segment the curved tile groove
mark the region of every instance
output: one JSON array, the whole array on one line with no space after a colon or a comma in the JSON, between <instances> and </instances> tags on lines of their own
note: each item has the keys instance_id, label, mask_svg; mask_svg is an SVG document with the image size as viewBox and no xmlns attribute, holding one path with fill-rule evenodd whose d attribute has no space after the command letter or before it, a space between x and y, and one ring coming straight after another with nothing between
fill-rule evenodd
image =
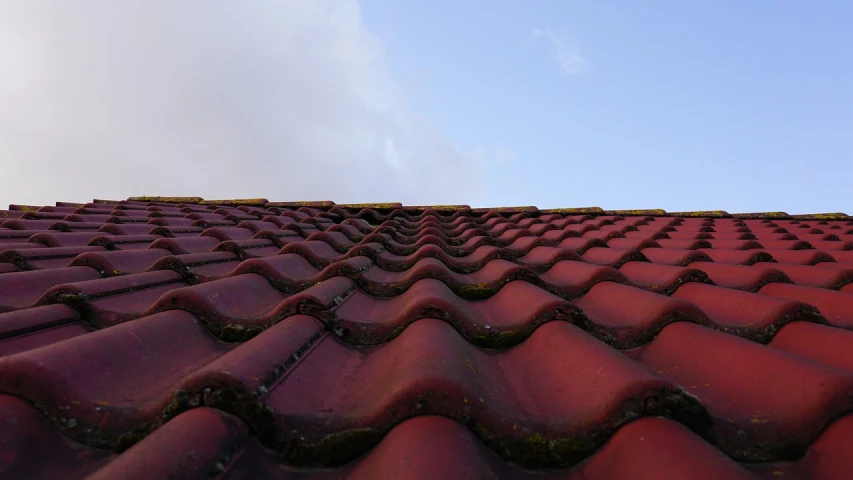
<instances>
[{"instance_id":1,"label":"curved tile groove","mask_svg":"<svg viewBox=\"0 0 853 480\"><path fill-rule=\"evenodd\" d=\"M242 385L273 381L293 363L290 359L323 330L322 325L310 317L294 317L273 327L246 344L235 347L214 337L188 312L167 311L36 349L0 358L0 391L27 399L37 407L60 432L77 441L94 447L124 450L138 441L177 413L200 404L199 396L207 388L244 373ZM201 378L205 386L196 389L194 398L185 393L193 389ZM283 359L278 363L263 363L264 358ZM123 374L132 368L133 378Z\"/></svg>"},{"instance_id":2,"label":"curved tile groove","mask_svg":"<svg viewBox=\"0 0 853 480\"><path fill-rule=\"evenodd\" d=\"M335 472L312 470L312 475L321 478L345 478L351 480L364 480L380 478L402 478L421 480L438 478L549 479L582 480L655 480L663 478L689 478L697 480L715 480L721 478L741 480L755 479L747 470L716 450L679 424L661 418L644 418L630 423L619 429L600 451L576 468L534 472L506 462L487 447L467 427L445 417L433 416L420 416L405 421L390 431L377 446L363 457ZM233 480L259 478L294 479L305 475L305 470L283 465L278 454L250 440L234 463L227 468L226 478Z\"/></svg>"},{"instance_id":3,"label":"curved tile groove","mask_svg":"<svg viewBox=\"0 0 853 480\"><path fill-rule=\"evenodd\" d=\"M424 279L417 282L403 294L387 299L379 299L357 291L322 318L348 343L362 345L372 345L386 342L398 336L407 326L420 319L427 318L437 318L450 323L469 341L477 346L491 348L507 348L522 343L539 325L552 320L567 320L586 327L587 319L577 306L523 281L514 281L507 284L492 297L479 301L465 300L457 296L443 283L434 279Z\"/></svg>"},{"instance_id":4,"label":"curved tile groove","mask_svg":"<svg viewBox=\"0 0 853 480\"><path fill-rule=\"evenodd\" d=\"M482 300L495 295L508 283L520 280L528 282L564 299L577 298L598 282L607 280L628 283L626 279L616 269L570 260L559 260L540 275L531 268L501 259L490 260L473 273L461 274L453 271L440 260L434 257L426 257L419 260L406 271L388 271L376 265L367 257L353 257L326 265L322 271L313 266L306 258L298 254L283 254L275 256L244 261L229 275L234 276L250 273L261 275L268 279L275 288L283 292L297 292L337 276L343 276L351 280L363 292L376 297L392 298L403 294L419 281L426 279L441 280L457 295L466 300Z\"/></svg>"},{"instance_id":5,"label":"curved tile groove","mask_svg":"<svg viewBox=\"0 0 853 480\"><path fill-rule=\"evenodd\" d=\"M622 425L639 415L667 415L703 433L711 424L702 406L689 394L639 367L633 362L566 322L549 322L539 327L522 345L504 352L492 353L474 348L447 323L427 318L410 325L400 336L384 346L355 350L328 336L297 367L282 378L264 399L267 414L247 419L262 440L293 463L335 466L350 460L370 449L394 426L415 415L442 415L465 423L505 459L530 467L570 465L591 454ZM589 367L570 368L566 366L583 364Z\"/></svg>"},{"instance_id":6,"label":"curved tile groove","mask_svg":"<svg viewBox=\"0 0 853 480\"><path fill-rule=\"evenodd\" d=\"M749 293L717 286L698 283L690 283L682 286L673 293L672 298L685 300L700 308L703 313L707 315L713 328L760 343L768 343L779 329L792 322L812 322L822 324L829 324L818 309L808 303L782 299L768 295Z\"/></svg>"},{"instance_id":7,"label":"curved tile groove","mask_svg":"<svg viewBox=\"0 0 853 480\"><path fill-rule=\"evenodd\" d=\"M288 317L299 314L309 314L317 316L342 302L355 288L352 282L344 277L336 277L306 289L294 295L284 294L274 289L264 277L256 274L243 274L213 282L177 289L165 294L143 314L147 315L177 309L192 313L214 335L226 341L245 341L276 324Z\"/></svg>"},{"instance_id":8,"label":"curved tile groove","mask_svg":"<svg viewBox=\"0 0 853 480\"><path fill-rule=\"evenodd\" d=\"M714 418L713 432L722 450L739 461L765 461L794 460L800 457L824 427L834 419L853 410L853 373L817 363L734 336L685 322L667 325L652 342L627 353L652 371L674 382L698 398Z\"/></svg>"}]
</instances>

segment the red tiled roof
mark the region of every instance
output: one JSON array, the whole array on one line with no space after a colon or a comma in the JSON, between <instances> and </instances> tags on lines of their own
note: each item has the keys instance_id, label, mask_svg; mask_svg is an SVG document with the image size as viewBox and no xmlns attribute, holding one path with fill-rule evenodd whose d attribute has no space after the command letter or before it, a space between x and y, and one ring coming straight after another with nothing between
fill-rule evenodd
<instances>
[{"instance_id":1,"label":"red tiled roof","mask_svg":"<svg viewBox=\"0 0 853 480\"><path fill-rule=\"evenodd\" d=\"M796 216L779 213L730 215L725 212L604 211L599 208L544 210L534 208L472 209L466 206L408 207L399 204L337 205L331 202L205 201L199 198L137 198L126 201L34 207L13 205L0 214L0 475L1 478L304 478L566 478L570 479L749 478L843 478L853 467L853 219L843 214Z\"/></svg>"}]
</instances>

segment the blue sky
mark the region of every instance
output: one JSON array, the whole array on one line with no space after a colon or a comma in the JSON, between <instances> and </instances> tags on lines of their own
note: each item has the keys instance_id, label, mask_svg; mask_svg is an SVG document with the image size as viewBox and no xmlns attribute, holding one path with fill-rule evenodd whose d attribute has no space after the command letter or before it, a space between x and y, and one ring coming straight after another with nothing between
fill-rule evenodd
<instances>
[{"instance_id":1,"label":"blue sky","mask_svg":"<svg viewBox=\"0 0 853 480\"><path fill-rule=\"evenodd\" d=\"M669 210L785 211L795 213L853 211L849 188L853 165L853 9L851 2L740 1L685 1L505 0L499 1L291 0L114 2L106 0L35 0L0 3L0 203L40 204L142 195L198 195L207 198L265 197L272 200L399 201L409 204L534 205L541 207L663 208Z\"/></svg>"},{"instance_id":2,"label":"blue sky","mask_svg":"<svg viewBox=\"0 0 853 480\"><path fill-rule=\"evenodd\" d=\"M467 146L494 145L516 153L514 164L487 170L487 203L550 206L599 204L611 208L722 209L733 211L852 211L851 180L853 169L853 2L743 1L502 1L420 2L419 6L388 0L364 0L364 22L384 39L397 74L413 86L410 99L416 111L430 118L451 140ZM554 57L560 51L582 57L585 68L563 72ZM550 29L562 46L532 32Z\"/></svg>"}]
</instances>

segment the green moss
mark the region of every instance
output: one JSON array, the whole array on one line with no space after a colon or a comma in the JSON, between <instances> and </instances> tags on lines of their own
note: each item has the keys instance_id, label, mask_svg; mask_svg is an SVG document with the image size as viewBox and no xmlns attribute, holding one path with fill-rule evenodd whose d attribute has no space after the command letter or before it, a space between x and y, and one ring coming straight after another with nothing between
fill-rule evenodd
<instances>
[{"instance_id":1,"label":"green moss","mask_svg":"<svg viewBox=\"0 0 853 480\"><path fill-rule=\"evenodd\" d=\"M267 202L266 206L271 207L283 207L287 208L300 207L308 207L323 208L334 207L335 203L331 201L295 201L291 202Z\"/></svg>"},{"instance_id":2,"label":"green moss","mask_svg":"<svg viewBox=\"0 0 853 480\"><path fill-rule=\"evenodd\" d=\"M69 292L67 293L59 293L54 297L56 302L66 305L76 309L82 309L86 304L87 300L86 296L78 292Z\"/></svg>"},{"instance_id":3,"label":"green moss","mask_svg":"<svg viewBox=\"0 0 853 480\"><path fill-rule=\"evenodd\" d=\"M663 216L668 215L666 211L662 209L631 209L627 210L608 210L603 213L610 215L635 216Z\"/></svg>"},{"instance_id":4,"label":"green moss","mask_svg":"<svg viewBox=\"0 0 853 480\"><path fill-rule=\"evenodd\" d=\"M757 213L742 213L732 214L732 218L745 219L788 219L793 218L788 213L784 212L759 212Z\"/></svg>"},{"instance_id":5,"label":"green moss","mask_svg":"<svg viewBox=\"0 0 853 480\"><path fill-rule=\"evenodd\" d=\"M406 323L399 326L394 329L391 333L387 339L383 339L383 340L378 339L376 340L385 341L389 341L397 337L402 334L402 333L407 327L410 323ZM375 342L378 343L380 342Z\"/></svg>"},{"instance_id":6,"label":"green moss","mask_svg":"<svg viewBox=\"0 0 853 480\"><path fill-rule=\"evenodd\" d=\"M176 203L199 204L205 201L200 197L185 197L163 196L138 196L136 197L129 197L128 201L152 202L167 203Z\"/></svg>"},{"instance_id":7,"label":"green moss","mask_svg":"<svg viewBox=\"0 0 853 480\"><path fill-rule=\"evenodd\" d=\"M118 438L115 444L114 450L118 453L122 453L133 446L140 441L147 435L147 431L140 429L123 433Z\"/></svg>"},{"instance_id":8,"label":"green moss","mask_svg":"<svg viewBox=\"0 0 853 480\"><path fill-rule=\"evenodd\" d=\"M352 204L340 204L335 206L345 209L359 210L363 209L392 210L402 208L402 204L398 203L356 203Z\"/></svg>"},{"instance_id":9,"label":"green moss","mask_svg":"<svg viewBox=\"0 0 853 480\"><path fill-rule=\"evenodd\" d=\"M715 211L699 211L677 212L668 212L667 215L669 216L691 218L700 218L704 217L717 218L722 218L731 217L730 213L720 210Z\"/></svg>"},{"instance_id":10,"label":"green moss","mask_svg":"<svg viewBox=\"0 0 853 480\"><path fill-rule=\"evenodd\" d=\"M532 433L518 443L516 450L516 461L523 465L565 465L577 462L587 454L590 447L572 438L564 438L550 439L539 433Z\"/></svg>"},{"instance_id":11,"label":"green moss","mask_svg":"<svg viewBox=\"0 0 853 480\"><path fill-rule=\"evenodd\" d=\"M201 200L199 203L203 205L212 205L235 206L240 206L244 205L249 206L263 206L268 204L268 200L264 198L255 198L253 199L237 199L215 200Z\"/></svg>"},{"instance_id":12,"label":"green moss","mask_svg":"<svg viewBox=\"0 0 853 480\"><path fill-rule=\"evenodd\" d=\"M549 441L549 448L551 453L554 458L559 459L560 463L564 463L566 462L573 463L580 460L587 453L584 444L572 438L559 438Z\"/></svg>"},{"instance_id":13,"label":"green moss","mask_svg":"<svg viewBox=\"0 0 853 480\"><path fill-rule=\"evenodd\" d=\"M497 289L487 284L481 283L480 284L470 285L465 285L459 288L458 294L463 298L470 300L480 300L491 297L496 293Z\"/></svg>"},{"instance_id":14,"label":"green moss","mask_svg":"<svg viewBox=\"0 0 853 480\"><path fill-rule=\"evenodd\" d=\"M225 326L219 335L222 340L226 342L245 342L261 333L264 329L259 326L253 326L247 327L237 324L231 324Z\"/></svg>"},{"instance_id":15,"label":"green moss","mask_svg":"<svg viewBox=\"0 0 853 480\"><path fill-rule=\"evenodd\" d=\"M187 409L188 401L188 394L186 391L178 389L175 393L169 403L164 409L162 415L163 419L167 420L172 418Z\"/></svg>"},{"instance_id":16,"label":"green moss","mask_svg":"<svg viewBox=\"0 0 853 480\"><path fill-rule=\"evenodd\" d=\"M528 436L523 439L523 444L526 449L533 449L539 451L544 451L547 447L548 443L548 439L543 435L538 433L533 434Z\"/></svg>"},{"instance_id":17,"label":"green moss","mask_svg":"<svg viewBox=\"0 0 853 480\"><path fill-rule=\"evenodd\" d=\"M317 442L305 441L297 431L292 432L292 436L280 442L277 449L288 462L296 466L318 466L333 467L345 464L362 455L378 444L382 437L382 432L367 428L356 428L327 435Z\"/></svg>"},{"instance_id":18,"label":"green moss","mask_svg":"<svg viewBox=\"0 0 853 480\"><path fill-rule=\"evenodd\" d=\"M504 349L513 347L519 344L528 336L527 332L515 330L506 330L502 331L496 331L489 334L474 334L467 337L475 346L482 348Z\"/></svg>"},{"instance_id":19,"label":"green moss","mask_svg":"<svg viewBox=\"0 0 853 480\"><path fill-rule=\"evenodd\" d=\"M320 463L327 465L340 465L346 463L370 450L371 447L379 443L382 437L380 433L373 429L369 428L357 428L329 435L320 440L316 445L315 449L316 455Z\"/></svg>"},{"instance_id":20,"label":"green moss","mask_svg":"<svg viewBox=\"0 0 853 480\"><path fill-rule=\"evenodd\" d=\"M544 214L564 214L568 215L579 214L603 214L604 210L600 207L580 207L576 208L558 208L554 209L540 210L539 213Z\"/></svg>"},{"instance_id":21,"label":"green moss","mask_svg":"<svg viewBox=\"0 0 853 480\"><path fill-rule=\"evenodd\" d=\"M498 213L519 213L523 212L534 213L541 211L537 207L533 206L526 206L508 207L494 207L479 209L476 210L481 211L492 211Z\"/></svg>"},{"instance_id":22,"label":"green moss","mask_svg":"<svg viewBox=\"0 0 853 480\"><path fill-rule=\"evenodd\" d=\"M828 213L812 214L792 215L792 218L800 220L848 220L852 217L844 213Z\"/></svg>"},{"instance_id":23,"label":"green moss","mask_svg":"<svg viewBox=\"0 0 853 480\"><path fill-rule=\"evenodd\" d=\"M527 337L527 333L525 332L513 330L508 330L502 331L493 339L493 348L508 348L519 344Z\"/></svg>"},{"instance_id":24,"label":"green moss","mask_svg":"<svg viewBox=\"0 0 853 480\"><path fill-rule=\"evenodd\" d=\"M468 205L429 205L425 206L405 206L404 209L408 212L423 212L431 209L440 212L453 212L461 210L469 210L472 208Z\"/></svg>"}]
</instances>

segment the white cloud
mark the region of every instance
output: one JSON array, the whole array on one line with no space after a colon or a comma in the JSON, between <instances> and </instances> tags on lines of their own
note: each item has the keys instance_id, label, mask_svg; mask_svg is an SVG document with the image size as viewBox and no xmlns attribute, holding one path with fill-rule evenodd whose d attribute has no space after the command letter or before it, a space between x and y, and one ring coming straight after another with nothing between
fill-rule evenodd
<instances>
[{"instance_id":1,"label":"white cloud","mask_svg":"<svg viewBox=\"0 0 853 480\"><path fill-rule=\"evenodd\" d=\"M514 164L517 160L517 154L513 151L502 148L495 148L493 152L493 157L498 164L503 165Z\"/></svg>"},{"instance_id":2,"label":"white cloud","mask_svg":"<svg viewBox=\"0 0 853 480\"><path fill-rule=\"evenodd\" d=\"M543 37L548 40L552 48L552 58L563 73L567 75L577 75L582 73L588 69L587 63L580 51L579 47L564 34L557 35L550 29L537 29L533 31L533 35L539 37Z\"/></svg>"},{"instance_id":3,"label":"white cloud","mask_svg":"<svg viewBox=\"0 0 853 480\"><path fill-rule=\"evenodd\" d=\"M471 150L471 155L475 158L479 165L501 167L510 165L517 162L517 153L508 149L499 147L491 149L491 151L485 147L480 146Z\"/></svg>"},{"instance_id":4,"label":"white cloud","mask_svg":"<svg viewBox=\"0 0 853 480\"><path fill-rule=\"evenodd\" d=\"M482 193L482 160L453 146L423 119L409 111L400 88L390 79L381 42L366 29L356 0L250 0L239 2L216 0L149 0L142 2L116 2L112 0L31 0L0 3L0 202L50 204L56 201L90 201L93 197L120 199L133 195L196 195L208 198L266 197L272 200L330 199L338 202L401 201L405 203L479 203Z\"/></svg>"}]
</instances>

